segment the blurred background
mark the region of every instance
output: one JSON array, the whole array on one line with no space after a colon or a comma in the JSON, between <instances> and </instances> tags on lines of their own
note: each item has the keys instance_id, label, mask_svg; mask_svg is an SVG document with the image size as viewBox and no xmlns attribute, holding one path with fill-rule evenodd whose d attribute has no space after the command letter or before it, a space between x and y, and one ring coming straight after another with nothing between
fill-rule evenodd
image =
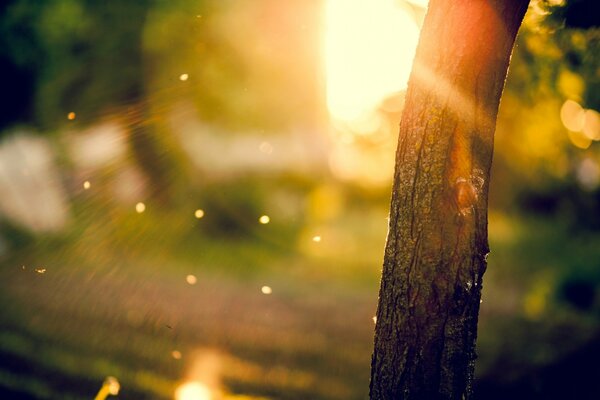
<instances>
[{"instance_id":1,"label":"blurred background","mask_svg":"<svg viewBox=\"0 0 600 400\"><path fill-rule=\"evenodd\" d=\"M386 231L395 146L406 85L427 0L253 0L139 0L135 1L3 0L0 4L0 395L4 399L89 399L117 394L121 399L363 399L367 397L375 311ZM594 0L533 0L517 41L498 120L490 206L491 253L484 286L479 330L476 392L479 399L600 398L600 143L600 13Z\"/></svg>"}]
</instances>

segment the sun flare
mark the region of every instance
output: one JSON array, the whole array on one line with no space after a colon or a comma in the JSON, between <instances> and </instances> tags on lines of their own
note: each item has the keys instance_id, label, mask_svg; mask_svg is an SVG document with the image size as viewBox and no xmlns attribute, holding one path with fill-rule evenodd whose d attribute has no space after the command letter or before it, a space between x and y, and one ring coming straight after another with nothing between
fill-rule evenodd
<instances>
[{"instance_id":1,"label":"sun flare","mask_svg":"<svg viewBox=\"0 0 600 400\"><path fill-rule=\"evenodd\" d=\"M332 118L343 121L350 122L364 117L377 108L380 102L388 96L405 88L410 72L419 34L419 29L407 6L403 1L393 0L325 0L325 27L324 50L326 81L327 105Z\"/></svg>"}]
</instances>

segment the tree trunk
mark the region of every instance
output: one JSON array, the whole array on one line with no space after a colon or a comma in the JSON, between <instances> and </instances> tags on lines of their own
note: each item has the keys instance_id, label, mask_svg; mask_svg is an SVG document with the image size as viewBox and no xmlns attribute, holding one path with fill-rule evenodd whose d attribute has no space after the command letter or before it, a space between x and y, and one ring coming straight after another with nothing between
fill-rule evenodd
<instances>
[{"instance_id":1,"label":"tree trunk","mask_svg":"<svg viewBox=\"0 0 600 400\"><path fill-rule=\"evenodd\" d=\"M487 201L496 117L515 37L530 0L431 0L423 28L408 88L400 129L390 214L375 332L375 342L371 374L370 399L470 399L472 395L476 332L481 293L482 276L485 270L488 251L487 230Z\"/></svg>"}]
</instances>

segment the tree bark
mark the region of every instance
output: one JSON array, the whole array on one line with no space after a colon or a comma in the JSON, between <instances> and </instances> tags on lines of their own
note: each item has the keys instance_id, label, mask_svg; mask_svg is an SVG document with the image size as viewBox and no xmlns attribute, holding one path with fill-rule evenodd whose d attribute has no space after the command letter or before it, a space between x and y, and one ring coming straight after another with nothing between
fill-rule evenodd
<instances>
[{"instance_id":1,"label":"tree bark","mask_svg":"<svg viewBox=\"0 0 600 400\"><path fill-rule=\"evenodd\" d=\"M483 275L489 250L487 236L487 202L496 118L514 41L530 0L430 0L408 87L398 143L389 225L378 305L370 388L370 399L470 399L472 395L476 334Z\"/></svg>"}]
</instances>

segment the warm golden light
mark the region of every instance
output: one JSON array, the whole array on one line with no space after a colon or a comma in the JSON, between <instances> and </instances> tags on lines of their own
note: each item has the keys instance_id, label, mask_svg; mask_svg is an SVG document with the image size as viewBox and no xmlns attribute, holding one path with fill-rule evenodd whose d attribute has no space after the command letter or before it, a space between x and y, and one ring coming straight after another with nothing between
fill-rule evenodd
<instances>
[{"instance_id":1,"label":"warm golden light","mask_svg":"<svg viewBox=\"0 0 600 400\"><path fill-rule=\"evenodd\" d=\"M562 122L565 127L571 131L577 132L582 130L585 122L585 110L576 102L572 100L567 100L561 108L560 113L560 117Z\"/></svg>"},{"instance_id":2,"label":"warm golden light","mask_svg":"<svg viewBox=\"0 0 600 400\"><path fill-rule=\"evenodd\" d=\"M262 215L259 219L259 222L262 224L268 224L270 221L270 217L266 215Z\"/></svg>"},{"instance_id":3,"label":"warm golden light","mask_svg":"<svg viewBox=\"0 0 600 400\"><path fill-rule=\"evenodd\" d=\"M189 77L189 75L185 73L183 74L181 74L179 78L182 81L187 81Z\"/></svg>"},{"instance_id":4,"label":"warm golden light","mask_svg":"<svg viewBox=\"0 0 600 400\"><path fill-rule=\"evenodd\" d=\"M76 113L74 112L69 112L67 116L68 120L74 120L76 117Z\"/></svg>"},{"instance_id":5,"label":"warm golden light","mask_svg":"<svg viewBox=\"0 0 600 400\"><path fill-rule=\"evenodd\" d=\"M200 209L197 209L194 214L195 216L195 218L199 219L203 218L205 214L204 210Z\"/></svg>"},{"instance_id":6,"label":"warm golden light","mask_svg":"<svg viewBox=\"0 0 600 400\"><path fill-rule=\"evenodd\" d=\"M143 213L145 211L146 207L144 203L142 202L138 202L135 207L137 213Z\"/></svg>"},{"instance_id":7,"label":"warm golden light","mask_svg":"<svg viewBox=\"0 0 600 400\"><path fill-rule=\"evenodd\" d=\"M396 0L327 0L325 8L325 63L327 83L327 104L331 115L335 119L348 122L363 118L375 109L384 98L405 88L411 69L419 33L416 22L411 18L408 6Z\"/></svg>"},{"instance_id":8,"label":"warm golden light","mask_svg":"<svg viewBox=\"0 0 600 400\"><path fill-rule=\"evenodd\" d=\"M110 395L115 396L119 393L120 389L120 384L115 377L110 376L105 379L101 388L97 394L94 400L104 400Z\"/></svg>"},{"instance_id":9,"label":"warm golden light","mask_svg":"<svg viewBox=\"0 0 600 400\"><path fill-rule=\"evenodd\" d=\"M272 154L273 150L273 146L268 142L262 142L259 146L259 151L266 154Z\"/></svg>"},{"instance_id":10,"label":"warm golden light","mask_svg":"<svg viewBox=\"0 0 600 400\"><path fill-rule=\"evenodd\" d=\"M175 392L175 400L211 400L213 397L209 388L205 385L199 382L187 382L178 387Z\"/></svg>"},{"instance_id":11,"label":"warm golden light","mask_svg":"<svg viewBox=\"0 0 600 400\"><path fill-rule=\"evenodd\" d=\"M272 288L268 286L262 286L261 291L264 294L269 295L267 294L272 294Z\"/></svg>"},{"instance_id":12,"label":"warm golden light","mask_svg":"<svg viewBox=\"0 0 600 400\"><path fill-rule=\"evenodd\" d=\"M180 360L182 358L182 354L181 352L177 350L173 350L171 353L172 358L177 359L175 360Z\"/></svg>"},{"instance_id":13,"label":"warm golden light","mask_svg":"<svg viewBox=\"0 0 600 400\"><path fill-rule=\"evenodd\" d=\"M186 276L186 282L191 285L195 285L197 282L197 277L194 275L190 274Z\"/></svg>"},{"instance_id":14,"label":"warm golden light","mask_svg":"<svg viewBox=\"0 0 600 400\"><path fill-rule=\"evenodd\" d=\"M577 131L573 131L569 130L567 133L568 137L573 145L578 148L582 149L586 149L590 147L592 140L582 133Z\"/></svg>"},{"instance_id":15,"label":"warm golden light","mask_svg":"<svg viewBox=\"0 0 600 400\"><path fill-rule=\"evenodd\" d=\"M91 187L91 183L89 181L85 181L83 184L83 188L86 190L90 188Z\"/></svg>"},{"instance_id":16,"label":"warm golden light","mask_svg":"<svg viewBox=\"0 0 600 400\"><path fill-rule=\"evenodd\" d=\"M590 109L586 109L584 115L584 123L582 128L583 132L588 138L596 141L600 140L600 115L597 111Z\"/></svg>"}]
</instances>

